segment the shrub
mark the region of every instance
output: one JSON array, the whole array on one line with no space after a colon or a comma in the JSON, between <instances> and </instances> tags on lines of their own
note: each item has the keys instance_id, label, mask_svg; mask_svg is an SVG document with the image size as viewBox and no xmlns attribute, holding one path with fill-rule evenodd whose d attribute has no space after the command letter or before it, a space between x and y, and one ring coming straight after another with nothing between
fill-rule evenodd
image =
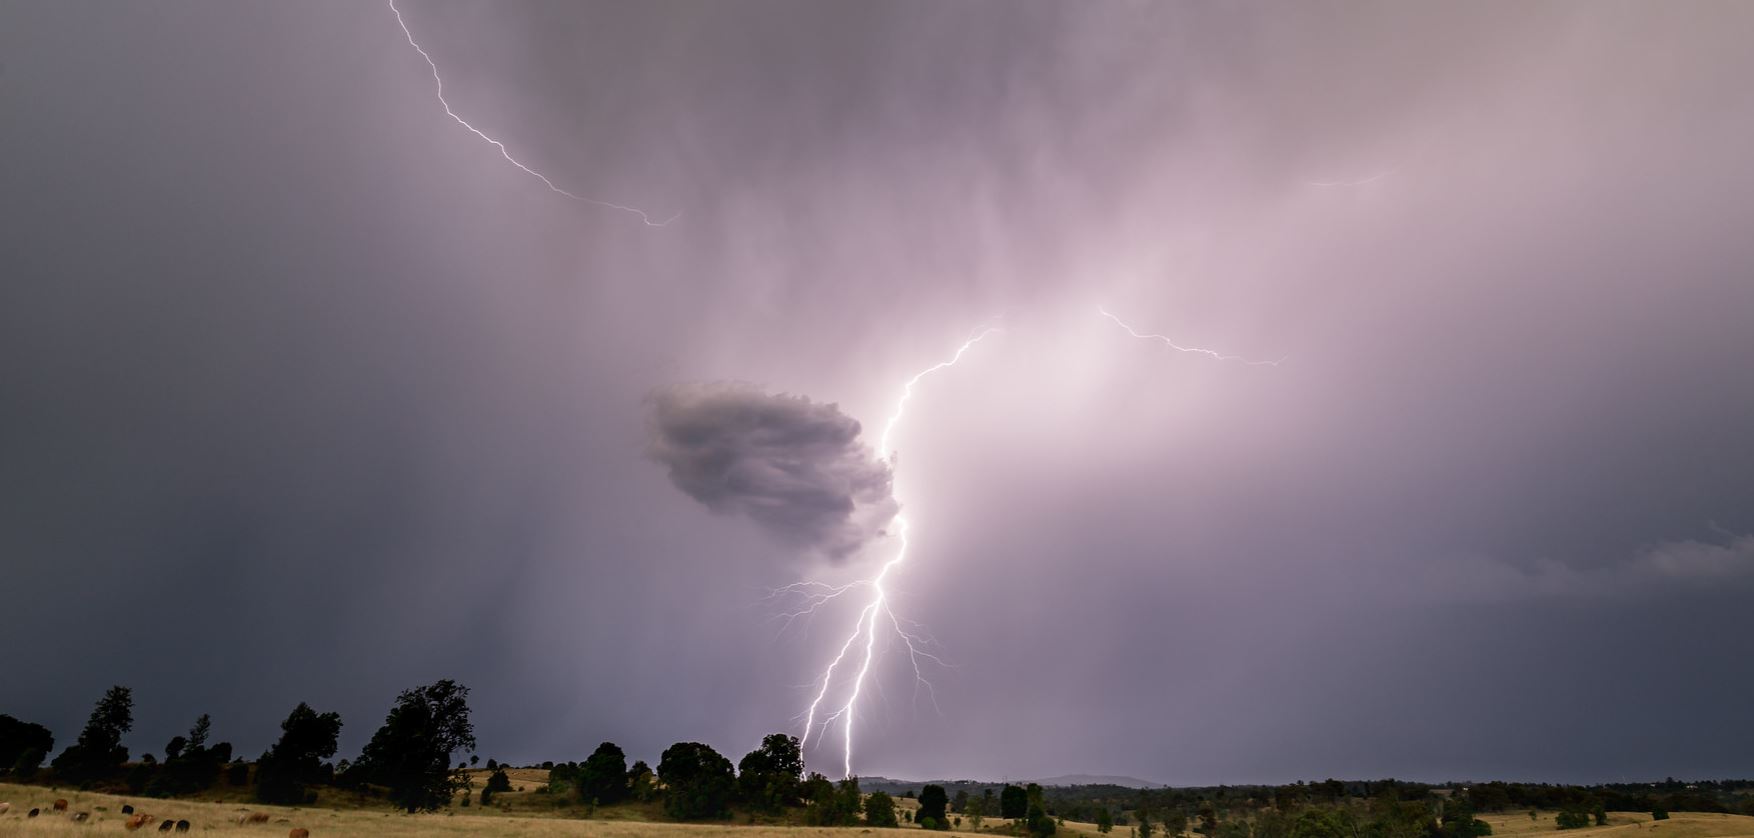
<instances>
[{"instance_id":1,"label":"shrub","mask_svg":"<svg viewBox=\"0 0 1754 838\"><path fill-rule=\"evenodd\" d=\"M1567 810L1559 813L1556 817L1557 828L1561 830L1583 828L1589 826L1591 818L1589 813L1577 810Z\"/></svg>"}]
</instances>

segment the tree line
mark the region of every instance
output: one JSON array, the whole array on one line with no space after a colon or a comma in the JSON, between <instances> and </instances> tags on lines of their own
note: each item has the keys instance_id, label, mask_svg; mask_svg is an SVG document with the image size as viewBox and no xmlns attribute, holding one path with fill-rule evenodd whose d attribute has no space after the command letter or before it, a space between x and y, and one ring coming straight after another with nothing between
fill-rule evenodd
<instances>
[{"instance_id":1,"label":"tree line","mask_svg":"<svg viewBox=\"0 0 1754 838\"><path fill-rule=\"evenodd\" d=\"M856 777L836 782L805 769L798 738L775 732L736 764L701 742L679 742L664 750L656 767L628 759L620 747L605 741L582 762L543 763L549 778L535 792L594 809L630 801L659 805L670 818L691 820L729 817L733 807L821 826L895 826L906 820L928 830L968 826L979 831L988 816L1007 819L1007 831L1048 838L1064 818L1096 824L1104 834L1122 826L1132 838L1181 835L1189 830L1203 838L1481 838L1492 833L1477 812L1556 811L1554 826L1565 829L1604 823L1607 811L1647 811L1662 819L1672 810L1754 814L1754 781L1734 780L1580 786L1497 782L1435 785L1398 781L1327 781L1270 786L1136 789L1109 785L1054 787L968 783L932 784L899 792L918 801L918 812L902 811L884 789L864 794ZM299 703L282 723L277 742L253 762L236 758L231 743L213 742L211 717L199 715L189 730L165 743L162 762L149 753L132 762L121 738L132 729L132 691L112 686L96 703L77 740L43 766L56 741L48 728L0 714L0 772L17 781L105 787L159 798L199 793L220 782L248 788L263 803L298 805L313 803L323 788L376 796L407 812L428 811L471 800L468 768L478 762L466 686L443 680L399 693L382 723L356 759L333 762L342 725L341 716ZM513 786L504 766L488 759L489 778L478 799L485 806Z\"/></svg>"},{"instance_id":2,"label":"tree line","mask_svg":"<svg viewBox=\"0 0 1754 838\"><path fill-rule=\"evenodd\" d=\"M56 743L48 728L0 714L0 764L13 781L66 784L160 797L196 794L220 784L251 787L256 800L268 804L303 805L314 803L324 787L374 795L409 812L434 810L472 799L468 768L479 763L468 701L469 689L449 679L403 691L356 759L333 762L343 724L340 716L299 702L282 723L279 739L253 762L236 758L230 742L212 742L212 718L201 714L186 735L176 735L164 745L162 762L149 753L132 762L122 739L133 727L133 693L127 686L113 686L97 701L77 740L44 766ZM581 763L545 763L549 781L536 792L574 799L589 810L626 801L660 802L666 815L681 820L725 818L734 806L777 815L791 810L808 824L897 826L895 800L885 793L863 794L855 777L836 783L817 773L805 774L799 738L775 732L734 765L705 743L679 742L664 750L655 769L638 760L629 766L622 748L605 741ZM928 787L917 823L930 829L949 827L943 788ZM478 798L484 806L513 787L505 766L489 759L487 781ZM452 761L468 753L468 762Z\"/></svg>"},{"instance_id":3,"label":"tree line","mask_svg":"<svg viewBox=\"0 0 1754 838\"><path fill-rule=\"evenodd\" d=\"M198 793L223 780L232 786L252 786L257 801L295 806L316 801L317 787L330 786L372 792L411 812L440 808L469 785L464 765L451 766L452 755L476 749L467 700L468 688L446 679L432 684L403 691L356 761L331 764L342 725L339 713L321 713L301 701L281 724L280 738L254 762L236 759L230 742L212 742L212 720L206 713L197 718L187 734L174 736L164 745L162 762L148 752L132 763L121 738L133 728L133 694L129 687L113 686L98 700L75 742L43 766L54 745L54 735L43 726L0 715L0 763L14 781L67 784L90 788L105 787L158 798Z\"/></svg>"}]
</instances>

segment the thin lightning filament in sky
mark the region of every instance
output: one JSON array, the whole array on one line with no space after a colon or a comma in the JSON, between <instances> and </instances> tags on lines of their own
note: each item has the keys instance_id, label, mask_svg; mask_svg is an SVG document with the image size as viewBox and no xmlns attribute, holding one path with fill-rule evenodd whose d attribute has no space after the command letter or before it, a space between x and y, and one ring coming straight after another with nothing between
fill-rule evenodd
<instances>
[{"instance_id":1,"label":"thin lightning filament in sky","mask_svg":"<svg viewBox=\"0 0 1754 838\"><path fill-rule=\"evenodd\" d=\"M853 628L823 672L818 690L807 709L801 745L806 744L817 727L817 716L842 664L863 639L862 652L854 653L860 662L851 678L847 700L821 721L824 736L829 726L839 720L843 733L843 776L852 776L853 736L857 705L874 661L880 620L900 639L907 652L915 677L916 689L923 684L930 694L934 690L920 668L921 660L944 663L924 648L926 642L903 628L902 621L890 607L885 583L891 572L906 560L909 547L909 524L904 516L896 515L895 528L899 541L898 549L872 579L835 587L820 583L800 583L779 590L806 596L804 609L784 616L789 620L813 611L816 607L855 588L870 587L870 598L858 613ZM891 439L917 384L927 376L956 364L970 348L998 330L989 327L961 345L951 358L919 372L906 382L880 437L877 455L894 467L895 457Z\"/></svg>"},{"instance_id":2,"label":"thin lightning filament in sky","mask_svg":"<svg viewBox=\"0 0 1754 838\"><path fill-rule=\"evenodd\" d=\"M389 7L405 35L408 42L428 65L435 83L436 95L447 115L476 136L497 148L504 159L519 169L541 181L549 190L572 200L621 211L638 216L646 226L663 227L680 217L680 213L663 221L654 221L645 211L632 207L582 196L558 187L548 177L524 164L512 156L504 143L488 135L471 124L456 113L444 95L443 82L435 62L416 40L393 0L387 0Z\"/></svg>"},{"instance_id":3,"label":"thin lightning filament in sky","mask_svg":"<svg viewBox=\"0 0 1754 838\"><path fill-rule=\"evenodd\" d=\"M1099 306L1098 310L1101 315L1112 321L1132 336L1136 338L1159 341L1179 352L1199 354L1221 361L1235 361L1249 365L1278 367L1286 358L1275 360L1250 360L1241 356L1226 354L1204 348L1183 346L1166 336L1158 334L1145 334L1139 332L1116 316Z\"/></svg>"}]
</instances>

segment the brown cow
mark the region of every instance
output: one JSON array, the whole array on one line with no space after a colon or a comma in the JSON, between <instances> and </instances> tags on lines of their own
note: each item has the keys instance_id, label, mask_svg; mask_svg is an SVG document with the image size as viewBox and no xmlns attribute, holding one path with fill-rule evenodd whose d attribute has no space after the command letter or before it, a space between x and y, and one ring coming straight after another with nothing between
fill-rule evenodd
<instances>
[{"instance_id":1,"label":"brown cow","mask_svg":"<svg viewBox=\"0 0 1754 838\"><path fill-rule=\"evenodd\" d=\"M289 838L309 838L309 830L305 828L293 828L289 833Z\"/></svg>"},{"instance_id":2,"label":"brown cow","mask_svg":"<svg viewBox=\"0 0 1754 838\"><path fill-rule=\"evenodd\" d=\"M10 811L11 805L9 802L0 802L0 815L3 815Z\"/></svg>"},{"instance_id":3,"label":"brown cow","mask_svg":"<svg viewBox=\"0 0 1754 838\"><path fill-rule=\"evenodd\" d=\"M67 799L58 799L53 802L52 806L54 811L66 811L69 805Z\"/></svg>"},{"instance_id":4,"label":"brown cow","mask_svg":"<svg viewBox=\"0 0 1754 838\"><path fill-rule=\"evenodd\" d=\"M266 813L253 812L240 815L237 820L238 825L253 824L265 824L270 820L270 816Z\"/></svg>"},{"instance_id":5,"label":"brown cow","mask_svg":"<svg viewBox=\"0 0 1754 838\"><path fill-rule=\"evenodd\" d=\"M141 813L135 813L130 816L124 824L125 829L129 831L135 831L146 825L152 818L151 814Z\"/></svg>"}]
</instances>

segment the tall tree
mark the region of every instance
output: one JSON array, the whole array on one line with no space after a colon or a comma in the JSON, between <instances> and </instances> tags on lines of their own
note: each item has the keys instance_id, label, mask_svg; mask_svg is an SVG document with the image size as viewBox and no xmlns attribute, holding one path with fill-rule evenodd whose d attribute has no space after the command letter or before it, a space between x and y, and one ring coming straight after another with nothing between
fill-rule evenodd
<instances>
[{"instance_id":1,"label":"tall tree","mask_svg":"<svg viewBox=\"0 0 1754 838\"><path fill-rule=\"evenodd\" d=\"M410 812L439 809L469 783L466 773L453 768L452 755L459 751L473 751L476 746L467 699L469 689L448 679L401 692L385 721L365 747L353 768L368 782L387 786L392 802Z\"/></svg>"},{"instance_id":2,"label":"tall tree","mask_svg":"<svg viewBox=\"0 0 1754 838\"><path fill-rule=\"evenodd\" d=\"M1047 838L1055 833L1057 829L1055 821L1047 812L1043 803L1038 800L1034 800L1029 803L1026 819L1026 824L1029 834L1035 838Z\"/></svg>"},{"instance_id":3,"label":"tall tree","mask_svg":"<svg viewBox=\"0 0 1754 838\"><path fill-rule=\"evenodd\" d=\"M188 747L192 749L200 749L205 747L211 731L211 720L209 714L203 713L196 721L190 730L187 740Z\"/></svg>"},{"instance_id":4,"label":"tall tree","mask_svg":"<svg viewBox=\"0 0 1754 838\"><path fill-rule=\"evenodd\" d=\"M948 795L942 785L926 784L919 794L919 809L915 815L916 821L924 828L941 830L949 828L947 809L948 805Z\"/></svg>"},{"instance_id":5,"label":"tall tree","mask_svg":"<svg viewBox=\"0 0 1754 838\"><path fill-rule=\"evenodd\" d=\"M1006 785L999 796L999 811L1000 817L1011 819L1022 818L1027 814L1028 796L1024 789L1015 785Z\"/></svg>"},{"instance_id":6,"label":"tall tree","mask_svg":"<svg viewBox=\"0 0 1754 838\"><path fill-rule=\"evenodd\" d=\"M886 793L882 791L875 791L866 798L864 804L865 821L868 826L893 828L898 826L894 800Z\"/></svg>"},{"instance_id":7,"label":"tall tree","mask_svg":"<svg viewBox=\"0 0 1754 838\"><path fill-rule=\"evenodd\" d=\"M323 762L334 755L342 722L337 712L319 713L301 701L281 725L283 733L279 740L258 764L256 780L256 797L260 802L284 805L298 805L308 802L308 787L324 782L333 772Z\"/></svg>"},{"instance_id":8,"label":"tall tree","mask_svg":"<svg viewBox=\"0 0 1754 838\"><path fill-rule=\"evenodd\" d=\"M743 799L753 806L772 812L797 804L800 796L800 778L804 769L799 738L782 733L775 733L765 737L760 748L744 756L738 765L740 789Z\"/></svg>"},{"instance_id":9,"label":"tall tree","mask_svg":"<svg viewBox=\"0 0 1754 838\"><path fill-rule=\"evenodd\" d=\"M52 764L57 774L76 781L89 781L116 772L128 759L128 750L121 745L121 736L132 728L132 700L130 688L119 686L111 687L97 703L76 742L56 757Z\"/></svg>"},{"instance_id":10,"label":"tall tree","mask_svg":"<svg viewBox=\"0 0 1754 838\"><path fill-rule=\"evenodd\" d=\"M581 766L575 779L582 802L589 804L614 804L626 798L628 790L628 771L625 753L616 745L610 742L602 742Z\"/></svg>"},{"instance_id":11,"label":"tall tree","mask_svg":"<svg viewBox=\"0 0 1754 838\"><path fill-rule=\"evenodd\" d=\"M975 830L979 830L986 815L993 808L994 800L990 787L981 796L971 797L965 807L965 811L971 825Z\"/></svg>"},{"instance_id":12,"label":"tall tree","mask_svg":"<svg viewBox=\"0 0 1754 838\"><path fill-rule=\"evenodd\" d=\"M54 738L50 730L41 725L22 721L8 715L0 714L0 770L13 769L15 773L33 774L45 755L53 750ZM34 762L23 758L34 755Z\"/></svg>"},{"instance_id":13,"label":"tall tree","mask_svg":"<svg viewBox=\"0 0 1754 838\"><path fill-rule=\"evenodd\" d=\"M708 746L698 743L684 742L674 744L663 752L657 770L659 780L665 785L664 803L667 814L679 819L698 819L722 817L729 813L729 806L736 789L734 771L730 761Z\"/></svg>"}]
</instances>

